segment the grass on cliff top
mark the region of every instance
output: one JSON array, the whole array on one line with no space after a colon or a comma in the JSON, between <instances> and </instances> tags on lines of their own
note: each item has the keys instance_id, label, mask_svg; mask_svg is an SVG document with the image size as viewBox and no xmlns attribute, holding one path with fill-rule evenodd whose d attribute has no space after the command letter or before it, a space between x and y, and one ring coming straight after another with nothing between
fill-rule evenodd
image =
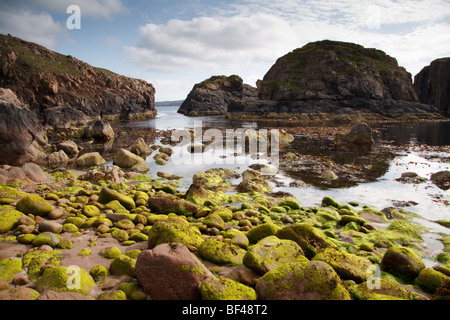
<instances>
[{"instance_id":1,"label":"grass on cliff top","mask_svg":"<svg viewBox=\"0 0 450 320\"><path fill-rule=\"evenodd\" d=\"M284 57L289 61L297 63L296 72L301 73L305 71L308 63L309 57L318 54L331 52L335 52L341 61L350 62L354 67L350 70L346 70L346 72L354 72L359 71L361 64L365 61L371 61L375 63L376 67L370 71L379 72L388 71L397 66L396 60L388 56L382 51L376 49L368 48L356 44L343 42L325 40L309 43L301 48L296 49Z\"/></svg>"}]
</instances>

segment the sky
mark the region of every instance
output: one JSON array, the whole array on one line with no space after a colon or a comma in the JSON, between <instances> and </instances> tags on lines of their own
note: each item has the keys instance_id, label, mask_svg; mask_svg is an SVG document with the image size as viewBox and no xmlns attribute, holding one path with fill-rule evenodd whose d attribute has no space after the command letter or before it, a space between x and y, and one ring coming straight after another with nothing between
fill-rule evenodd
<instances>
[{"instance_id":1,"label":"sky","mask_svg":"<svg viewBox=\"0 0 450 320\"><path fill-rule=\"evenodd\" d=\"M0 33L13 35L40 44L60 53L73 56L94 66L105 68L123 75L148 81L156 87L156 101L184 100L195 84L215 75L240 75L246 83L254 86L257 80L262 78L278 58L310 42L326 39L356 43L368 48L377 48L397 59L398 63L414 76L424 67L437 58L450 57L450 0L331 0L327 1L311 0L233 0L229 1L209 0L0 0Z\"/></svg>"}]
</instances>

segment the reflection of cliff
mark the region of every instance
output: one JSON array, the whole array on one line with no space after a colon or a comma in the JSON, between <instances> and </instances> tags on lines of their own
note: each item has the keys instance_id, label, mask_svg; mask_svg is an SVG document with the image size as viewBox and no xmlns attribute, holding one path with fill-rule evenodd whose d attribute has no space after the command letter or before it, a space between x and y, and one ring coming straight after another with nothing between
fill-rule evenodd
<instances>
[{"instance_id":1,"label":"reflection of cliff","mask_svg":"<svg viewBox=\"0 0 450 320\"><path fill-rule=\"evenodd\" d=\"M293 179L298 179L307 184L322 188L335 188L350 187L361 183L375 181L386 173L389 168L389 163L395 155L380 146L376 145L369 151L346 150L338 147L333 139L328 137L317 137L297 136L294 141L286 149L280 156L280 170Z\"/></svg>"},{"instance_id":2,"label":"reflection of cliff","mask_svg":"<svg viewBox=\"0 0 450 320\"><path fill-rule=\"evenodd\" d=\"M387 125L379 130L381 140L388 140L393 144L398 145L415 143L416 144L424 144L436 146L450 145L450 121L442 121L444 122L419 123L399 125Z\"/></svg>"}]
</instances>

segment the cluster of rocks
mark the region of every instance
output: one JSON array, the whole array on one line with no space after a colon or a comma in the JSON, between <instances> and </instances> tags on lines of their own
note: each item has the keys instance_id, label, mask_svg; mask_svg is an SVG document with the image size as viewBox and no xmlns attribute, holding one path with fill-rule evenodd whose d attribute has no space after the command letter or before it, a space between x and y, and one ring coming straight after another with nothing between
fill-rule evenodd
<instances>
[{"instance_id":1,"label":"cluster of rocks","mask_svg":"<svg viewBox=\"0 0 450 320\"><path fill-rule=\"evenodd\" d=\"M73 57L59 54L33 43L27 42L15 37L0 35L0 45L2 49L0 53L0 142L5 152L0 159L0 164L21 165L27 162L39 162L42 158L47 142L47 130L53 130L73 128L84 128L92 121L98 119L112 121L121 119L132 120L141 120L155 118L156 110L154 106L155 90L153 86L145 81L125 77L103 69L93 67ZM113 132L101 123L94 123L82 133L87 137L110 139Z\"/></svg>"},{"instance_id":2,"label":"cluster of rocks","mask_svg":"<svg viewBox=\"0 0 450 320\"><path fill-rule=\"evenodd\" d=\"M131 172L125 174L117 166L92 169L77 177L72 171L55 171L50 175L54 182L45 188L28 187L27 192L18 187L0 186L0 249L15 246L19 249L0 260L0 299L29 299L168 300L191 300L320 299L447 299L450 276L448 238L442 238L446 249L436 257L437 265L427 269L421 258L425 246L420 229L406 210L391 208L381 211L366 207L357 209L358 203L344 205L329 197L323 198L321 207L302 207L297 199L286 193L274 193L266 177L251 169L240 175L231 170L212 169L194 174L190 189L185 192L177 191L177 181L180 177L160 172L157 179ZM71 284L74 264L77 268L78 282ZM238 185L231 184L239 177L243 178Z\"/></svg>"},{"instance_id":3,"label":"cluster of rocks","mask_svg":"<svg viewBox=\"0 0 450 320\"><path fill-rule=\"evenodd\" d=\"M242 95L240 90L230 98L229 86L224 87L216 83L230 78L222 77L213 77L195 86L178 112L191 116L215 114L225 114L232 119L280 119L300 121L329 121L340 122L376 120L401 120L408 121L422 119L445 119L441 116L448 114L449 59L438 59L416 76L416 80L413 86L411 75L403 67L399 67L397 61L380 50L365 48L357 44L325 40L310 43L279 58L262 79L257 81L257 90L252 90L250 95Z\"/></svg>"}]
</instances>

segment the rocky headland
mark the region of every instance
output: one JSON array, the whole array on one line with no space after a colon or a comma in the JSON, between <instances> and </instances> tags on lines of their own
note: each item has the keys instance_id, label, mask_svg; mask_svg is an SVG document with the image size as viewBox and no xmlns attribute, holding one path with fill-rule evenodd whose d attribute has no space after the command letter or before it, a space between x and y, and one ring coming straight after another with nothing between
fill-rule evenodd
<instances>
[{"instance_id":1,"label":"rocky headland","mask_svg":"<svg viewBox=\"0 0 450 320\"><path fill-rule=\"evenodd\" d=\"M221 115L226 114L229 105L232 100L245 101L250 101L257 98L257 89L246 84L244 84L242 78L236 75L230 76L214 76L200 83L196 84L188 95L186 99L179 108L178 112L187 116L198 116Z\"/></svg>"},{"instance_id":2,"label":"rocky headland","mask_svg":"<svg viewBox=\"0 0 450 320\"><path fill-rule=\"evenodd\" d=\"M419 100L422 103L432 105L439 109L441 113L447 116L450 115L450 58L442 58L432 61L430 65L423 68L414 78L414 86L417 92Z\"/></svg>"},{"instance_id":3,"label":"rocky headland","mask_svg":"<svg viewBox=\"0 0 450 320\"><path fill-rule=\"evenodd\" d=\"M134 79L119 75L107 70L91 66L73 57L60 54L49 50L39 45L8 35L0 35L0 111L1 115L0 126L0 142L6 152L0 158L0 164L21 164L31 161L41 161L45 153L48 129L55 130L77 127L82 129L93 120L113 121L121 119L128 120L142 120L156 117L156 110L154 104L155 90L152 85L142 80Z\"/></svg>"},{"instance_id":4,"label":"rocky headland","mask_svg":"<svg viewBox=\"0 0 450 320\"><path fill-rule=\"evenodd\" d=\"M376 49L368 49L356 44L325 40L307 44L303 47L295 50L278 59L262 80L257 82L257 99L230 99L227 108L227 116L234 119L280 119L306 121L318 121L329 120L343 122L355 120L398 120L443 119L438 109L428 104L420 103L412 82L411 75L404 68L399 66L395 59ZM189 114L203 115L202 109L193 105ZM201 99L207 102L212 93L207 91ZM223 103L216 109L222 112L225 107ZM215 90L213 96L218 95Z\"/></svg>"}]
</instances>

